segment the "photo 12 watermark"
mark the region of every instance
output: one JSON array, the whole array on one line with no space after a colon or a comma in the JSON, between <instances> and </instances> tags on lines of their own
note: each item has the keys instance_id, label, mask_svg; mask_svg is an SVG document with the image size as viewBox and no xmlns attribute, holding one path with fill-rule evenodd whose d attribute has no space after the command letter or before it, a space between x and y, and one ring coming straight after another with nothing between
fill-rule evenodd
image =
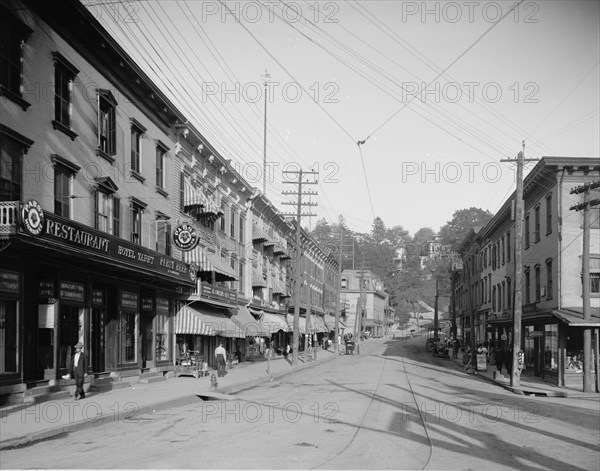
<instances>
[{"instance_id":1,"label":"photo 12 watermark","mask_svg":"<svg viewBox=\"0 0 600 471\"><path fill-rule=\"evenodd\" d=\"M540 86L535 82L531 81L522 83L516 82L505 85L493 81L487 82L468 81L462 82L451 81L446 83L434 82L428 84L424 82L401 82L401 103L408 103L416 99L424 103L469 103L480 102L492 104L508 100L516 103L535 104L539 103Z\"/></svg>"},{"instance_id":2,"label":"photo 12 watermark","mask_svg":"<svg viewBox=\"0 0 600 471\"><path fill-rule=\"evenodd\" d=\"M540 8L539 2L530 1L523 2L511 1L465 1L461 2L449 1L401 1L401 19L402 23L418 22L423 23L474 23L479 22L496 23L506 17L516 23L539 23L538 15Z\"/></svg>"}]
</instances>

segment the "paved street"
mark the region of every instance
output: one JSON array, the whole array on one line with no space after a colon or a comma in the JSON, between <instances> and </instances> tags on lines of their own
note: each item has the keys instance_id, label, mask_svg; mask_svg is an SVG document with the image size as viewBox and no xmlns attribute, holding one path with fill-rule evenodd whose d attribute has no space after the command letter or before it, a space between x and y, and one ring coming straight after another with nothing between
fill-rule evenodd
<instances>
[{"instance_id":1,"label":"paved street","mask_svg":"<svg viewBox=\"0 0 600 471\"><path fill-rule=\"evenodd\" d=\"M555 469L596 469L600 455L598 422L600 417L597 399L545 398L519 396L474 376L467 375L451 360L435 359L424 350L422 340L416 339L372 339L363 344L360 355L342 357L238 393L238 400L200 402L87 429L22 448L2 451L1 468L168 468L239 469Z\"/></svg>"}]
</instances>

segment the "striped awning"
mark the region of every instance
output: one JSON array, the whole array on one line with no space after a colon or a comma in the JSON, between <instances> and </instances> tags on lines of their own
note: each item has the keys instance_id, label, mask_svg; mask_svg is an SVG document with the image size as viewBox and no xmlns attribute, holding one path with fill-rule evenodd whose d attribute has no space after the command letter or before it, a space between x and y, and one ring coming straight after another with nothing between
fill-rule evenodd
<instances>
[{"instance_id":1,"label":"striped awning","mask_svg":"<svg viewBox=\"0 0 600 471\"><path fill-rule=\"evenodd\" d=\"M325 323L323 319L323 317L316 315L312 315L310 319L311 321L311 329L315 332L320 333L324 333L329 331L329 330Z\"/></svg>"},{"instance_id":2,"label":"striped awning","mask_svg":"<svg viewBox=\"0 0 600 471\"><path fill-rule=\"evenodd\" d=\"M238 306L237 311L234 309L232 310L233 314L232 319L242 330L244 336L259 337L268 337L271 333L268 327L264 326L261 320L256 320L246 306Z\"/></svg>"},{"instance_id":3,"label":"striped awning","mask_svg":"<svg viewBox=\"0 0 600 471\"><path fill-rule=\"evenodd\" d=\"M216 274L217 281L230 281L237 280L238 277L232 268L222 261L218 253L210 253L204 247L199 246L194 249L183 253L183 258L186 263L195 263L198 268L198 272L210 272L214 271Z\"/></svg>"},{"instance_id":4,"label":"striped awning","mask_svg":"<svg viewBox=\"0 0 600 471\"><path fill-rule=\"evenodd\" d=\"M305 331L306 323L306 318L302 316L300 316L299 321L299 333L301 334L305 334L306 330ZM294 315L292 314L287 314L287 321L290 327L290 332L294 331L293 330Z\"/></svg>"},{"instance_id":5,"label":"striped awning","mask_svg":"<svg viewBox=\"0 0 600 471\"><path fill-rule=\"evenodd\" d=\"M190 178L184 178L184 209L187 211L194 209L202 213L214 215L215 217L219 217L224 214L221 211L220 204L214 196L209 196L201 189L194 186Z\"/></svg>"},{"instance_id":6,"label":"striped awning","mask_svg":"<svg viewBox=\"0 0 600 471\"><path fill-rule=\"evenodd\" d=\"M203 304L182 305L175 317L175 334L184 334L216 336L242 338L245 337L243 330L239 327L225 314L225 310L213 307Z\"/></svg>"},{"instance_id":7,"label":"striped awning","mask_svg":"<svg viewBox=\"0 0 600 471\"><path fill-rule=\"evenodd\" d=\"M287 322L285 317L281 315L269 313L263 311L263 313L261 321L264 327L268 329L272 333L279 332L277 331L282 330L285 332L291 332L291 329Z\"/></svg>"}]
</instances>

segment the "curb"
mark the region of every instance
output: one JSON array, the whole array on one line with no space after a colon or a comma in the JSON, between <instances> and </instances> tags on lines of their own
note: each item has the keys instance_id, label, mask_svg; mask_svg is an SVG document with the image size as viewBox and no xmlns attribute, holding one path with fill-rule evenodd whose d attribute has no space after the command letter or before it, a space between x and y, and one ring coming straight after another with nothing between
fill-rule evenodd
<instances>
[{"instance_id":1,"label":"curb","mask_svg":"<svg viewBox=\"0 0 600 471\"><path fill-rule=\"evenodd\" d=\"M219 388L215 391L202 391L189 395L181 396L145 405L134 411L120 410L109 416L101 417L96 420L82 420L30 433L0 442L0 450L24 447L39 441L46 440L87 428L127 420L136 420L135 415L147 414L162 410L188 405L202 400L203 392L207 392L207 397L213 392L224 394L234 394L240 391L251 388L263 383L295 373L316 365L334 360L336 356L330 358L306 363L292 370L270 376L264 375L251 380L233 384Z\"/></svg>"}]
</instances>

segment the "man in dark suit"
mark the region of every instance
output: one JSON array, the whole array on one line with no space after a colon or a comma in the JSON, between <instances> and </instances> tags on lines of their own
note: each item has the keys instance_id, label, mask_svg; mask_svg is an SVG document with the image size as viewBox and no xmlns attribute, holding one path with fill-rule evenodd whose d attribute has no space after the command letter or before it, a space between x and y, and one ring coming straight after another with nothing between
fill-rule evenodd
<instances>
[{"instance_id":1,"label":"man in dark suit","mask_svg":"<svg viewBox=\"0 0 600 471\"><path fill-rule=\"evenodd\" d=\"M70 368L71 377L75 379L76 389L75 388L74 399L76 400L85 398L85 393L83 388L85 377L87 377L88 363L87 355L83 351L83 347L82 343L77 343L75 346L75 353L72 357Z\"/></svg>"}]
</instances>

